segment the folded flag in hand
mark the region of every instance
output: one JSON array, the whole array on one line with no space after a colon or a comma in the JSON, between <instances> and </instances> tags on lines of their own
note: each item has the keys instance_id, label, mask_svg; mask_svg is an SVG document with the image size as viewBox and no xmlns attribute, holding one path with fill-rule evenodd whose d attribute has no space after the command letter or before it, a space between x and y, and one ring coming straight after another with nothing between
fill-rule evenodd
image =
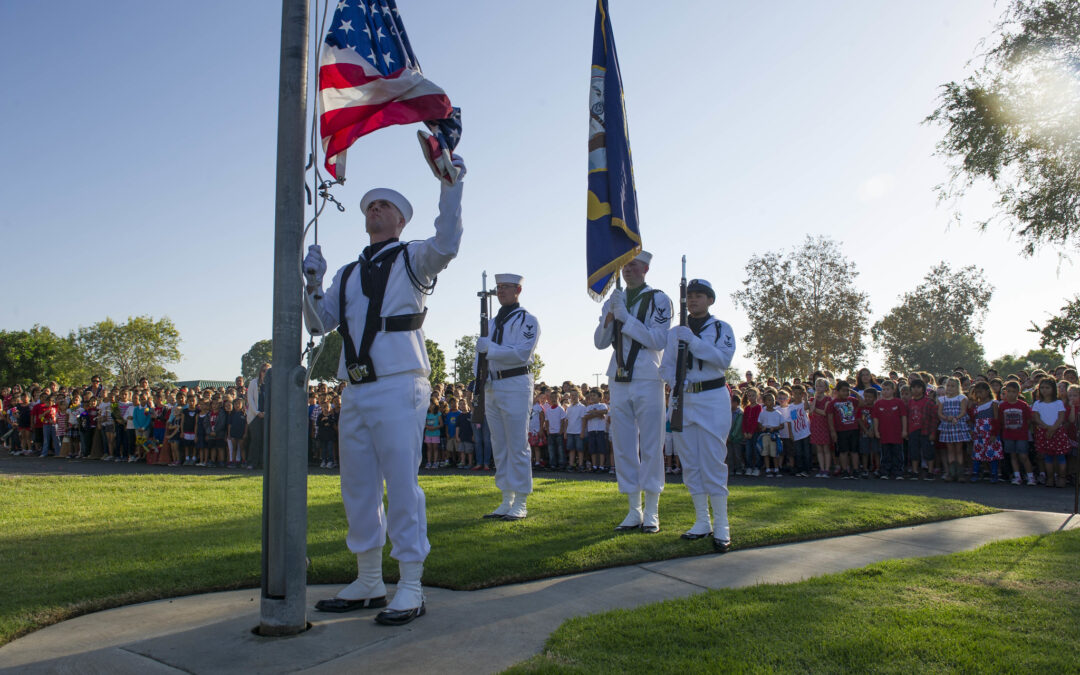
<instances>
[{"instance_id":1,"label":"folded flag in hand","mask_svg":"<svg viewBox=\"0 0 1080 675\"><path fill-rule=\"evenodd\" d=\"M320 131L327 169L336 180L344 181L346 150L361 136L390 125L426 122L433 132L432 143L422 137L426 158L438 175L442 162L449 168L449 157L461 135L460 110L453 109L446 93L424 77L410 44L394 0L339 0L321 52L319 75Z\"/></svg>"}]
</instances>

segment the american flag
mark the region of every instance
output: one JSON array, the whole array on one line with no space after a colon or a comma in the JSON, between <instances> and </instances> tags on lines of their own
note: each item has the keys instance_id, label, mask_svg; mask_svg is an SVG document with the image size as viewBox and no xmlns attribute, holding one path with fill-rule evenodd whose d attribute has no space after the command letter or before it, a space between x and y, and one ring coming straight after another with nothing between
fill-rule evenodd
<instances>
[{"instance_id":1,"label":"american flag","mask_svg":"<svg viewBox=\"0 0 1080 675\"><path fill-rule=\"evenodd\" d=\"M410 44L394 0L339 0L322 49L319 69L320 127L326 168L335 179L344 180L346 151L359 137L386 126L429 121L428 127L437 132L436 137L452 151L460 134L460 122L445 92L424 77Z\"/></svg>"}]
</instances>

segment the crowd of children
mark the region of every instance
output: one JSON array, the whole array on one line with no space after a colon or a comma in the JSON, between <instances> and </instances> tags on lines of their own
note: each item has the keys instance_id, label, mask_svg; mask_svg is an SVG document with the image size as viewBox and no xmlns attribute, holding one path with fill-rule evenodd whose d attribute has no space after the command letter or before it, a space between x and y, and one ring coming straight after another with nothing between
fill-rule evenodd
<instances>
[{"instance_id":1,"label":"crowd of children","mask_svg":"<svg viewBox=\"0 0 1080 675\"><path fill-rule=\"evenodd\" d=\"M1071 479L1077 450L1080 392L1075 369L1013 373L1002 379L994 371L972 377L963 369L938 377L924 372L878 379L865 367L849 381L820 371L807 380L753 382L752 374L731 389L732 417L727 459L733 475L773 478L782 476L977 481L985 474L992 483L1011 476L1011 483L1064 487ZM107 389L96 378L88 387L62 388L57 385L0 388L0 437L11 454L204 467L253 468L244 386L209 389L151 389L144 380L136 387ZM560 386L536 385L528 436L535 471L615 473L609 435L607 387L565 382ZM493 471L491 443L484 420L472 420L472 396L465 385L434 385L424 427L423 468L433 470L452 468ZM319 383L309 390L309 458L312 465L331 470L338 466L337 435L341 388ZM666 473L681 472L668 432L665 445Z\"/></svg>"},{"instance_id":2,"label":"crowd of children","mask_svg":"<svg viewBox=\"0 0 1080 675\"><path fill-rule=\"evenodd\" d=\"M136 387L104 388L96 377L90 386L79 388L62 388L54 382L44 387L34 385L25 391L18 385L0 388L0 436L6 449L13 455L55 456L71 460L94 459L110 462L138 462L174 466L254 468L248 458L248 422L243 387L189 390L185 388L151 389L145 380Z\"/></svg>"},{"instance_id":3,"label":"crowd of children","mask_svg":"<svg viewBox=\"0 0 1080 675\"><path fill-rule=\"evenodd\" d=\"M733 425L728 439L730 468L737 475L775 477L783 475L826 477L936 480L978 482L985 474L991 483L1011 475L1011 484L1062 487L1071 482L1077 456L1080 390L1075 369L1062 367L1053 373L1039 372L1011 374L1003 379L994 371L972 377L963 369L938 377L921 371L902 378L896 372L879 381L865 367L851 380L832 380L827 373L816 372L805 386L800 380L779 383L771 378L762 386L755 385L751 375L732 392Z\"/></svg>"}]
</instances>

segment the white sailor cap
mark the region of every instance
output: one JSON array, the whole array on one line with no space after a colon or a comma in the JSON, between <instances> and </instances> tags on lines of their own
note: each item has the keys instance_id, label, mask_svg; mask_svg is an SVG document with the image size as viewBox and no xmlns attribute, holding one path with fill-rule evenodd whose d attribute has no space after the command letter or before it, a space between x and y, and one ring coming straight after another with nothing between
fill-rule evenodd
<instances>
[{"instance_id":1,"label":"white sailor cap","mask_svg":"<svg viewBox=\"0 0 1080 675\"><path fill-rule=\"evenodd\" d=\"M406 223L410 221L413 214L413 210L411 205L405 197L398 192L394 190L386 188L375 188L368 191L362 198L360 204L362 211L366 213L367 209L371 202L378 200L384 200L394 205L401 213Z\"/></svg>"},{"instance_id":2,"label":"white sailor cap","mask_svg":"<svg viewBox=\"0 0 1080 675\"><path fill-rule=\"evenodd\" d=\"M521 275L506 273L501 273L499 274L495 274L495 280L496 284L510 284L521 285L523 278Z\"/></svg>"},{"instance_id":3,"label":"white sailor cap","mask_svg":"<svg viewBox=\"0 0 1080 675\"><path fill-rule=\"evenodd\" d=\"M647 266L651 264L652 257L652 253L642 250L633 260L641 262Z\"/></svg>"},{"instance_id":4,"label":"white sailor cap","mask_svg":"<svg viewBox=\"0 0 1080 675\"><path fill-rule=\"evenodd\" d=\"M701 279L691 279L687 286L687 293L694 292L704 293L714 300L716 299L716 296L712 286L707 280Z\"/></svg>"}]
</instances>

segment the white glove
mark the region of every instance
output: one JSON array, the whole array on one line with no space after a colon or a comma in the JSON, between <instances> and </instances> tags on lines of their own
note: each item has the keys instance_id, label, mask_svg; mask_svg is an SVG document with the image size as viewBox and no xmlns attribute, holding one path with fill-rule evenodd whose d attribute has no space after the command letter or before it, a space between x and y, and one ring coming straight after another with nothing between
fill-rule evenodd
<instances>
[{"instance_id":1,"label":"white glove","mask_svg":"<svg viewBox=\"0 0 1080 675\"><path fill-rule=\"evenodd\" d=\"M451 154L451 162L454 167L458 169L457 177L455 182L460 181L466 174L466 166L461 156L456 154Z\"/></svg>"},{"instance_id":2,"label":"white glove","mask_svg":"<svg viewBox=\"0 0 1080 675\"><path fill-rule=\"evenodd\" d=\"M625 291L620 288L616 288L611 292L610 300L613 313L618 306L626 307L626 298Z\"/></svg>"},{"instance_id":3,"label":"white glove","mask_svg":"<svg viewBox=\"0 0 1080 675\"><path fill-rule=\"evenodd\" d=\"M307 289L310 292L321 286L327 269L327 264L321 253L321 247L317 245L310 245L306 256L303 261L303 266Z\"/></svg>"},{"instance_id":4,"label":"white glove","mask_svg":"<svg viewBox=\"0 0 1080 675\"><path fill-rule=\"evenodd\" d=\"M626 323L628 318L630 318L630 314L624 302L618 302L613 304L612 310L616 320L624 324Z\"/></svg>"},{"instance_id":5,"label":"white glove","mask_svg":"<svg viewBox=\"0 0 1080 675\"><path fill-rule=\"evenodd\" d=\"M699 339L688 326L677 326L675 328L677 340L681 342L685 342L691 344L695 342Z\"/></svg>"},{"instance_id":6,"label":"white glove","mask_svg":"<svg viewBox=\"0 0 1080 675\"><path fill-rule=\"evenodd\" d=\"M486 337L480 337L477 339L476 346L477 352L486 354L489 348L490 344L490 338Z\"/></svg>"}]
</instances>

